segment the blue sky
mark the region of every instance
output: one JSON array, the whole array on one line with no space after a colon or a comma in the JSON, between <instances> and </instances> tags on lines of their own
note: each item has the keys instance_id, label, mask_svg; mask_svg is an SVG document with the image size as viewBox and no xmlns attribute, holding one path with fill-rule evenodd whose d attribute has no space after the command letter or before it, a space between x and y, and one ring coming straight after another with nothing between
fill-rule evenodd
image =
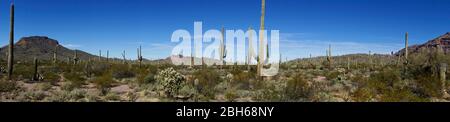
<instances>
[{"instance_id":1,"label":"blue sky","mask_svg":"<svg viewBox=\"0 0 450 122\"><path fill-rule=\"evenodd\" d=\"M143 48L143 57L151 59L167 57L175 44L170 42L172 32L178 29L186 29L193 33L194 21L203 21L203 30L214 29L219 29L223 26L227 29L247 29L248 27L259 28L260 6L260 0L15 0L16 10L16 42L22 37L35 35L46 36L57 40L67 47L80 49L95 54L100 50L110 50L110 55L118 57L122 51L126 50L130 58L135 58L136 48L141 44ZM293 58L302 57L325 55L325 51L330 43L333 47L333 53L339 55L351 53L366 53L370 50L376 53L388 53L403 48L404 31L410 32L410 44L419 44L450 31L450 1L446 0L266 0L266 29L275 29L280 30L280 44L283 57ZM0 5L0 45L5 45L8 39L9 27L9 0L1 0Z\"/></svg>"}]
</instances>

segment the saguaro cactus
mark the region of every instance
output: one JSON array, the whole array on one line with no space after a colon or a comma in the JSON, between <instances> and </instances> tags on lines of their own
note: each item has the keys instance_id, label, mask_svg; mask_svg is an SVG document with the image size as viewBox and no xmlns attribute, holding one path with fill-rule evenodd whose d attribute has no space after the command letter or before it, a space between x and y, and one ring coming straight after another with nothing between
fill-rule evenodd
<instances>
[{"instance_id":1,"label":"saguaro cactus","mask_svg":"<svg viewBox=\"0 0 450 122\"><path fill-rule=\"evenodd\" d=\"M263 33L264 29L265 9L265 0L262 0L261 11L260 25L259 40L259 46L258 57L257 74L257 75L260 79L262 75L263 62L264 56L264 34L263 36L264 32Z\"/></svg>"},{"instance_id":2,"label":"saguaro cactus","mask_svg":"<svg viewBox=\"0 0 450 122\"><path fill-rule=\"evenodd\" d=\"M39 80L38 75L38 60L35 56L34 59L34 71L33 69L34 73L33 71L33 76L32 80L34 81L38 81Z\"/></svg>"},{"instance_id":3,"label":"saguaro cactus","mask_svg":"<svg viewBox=\"0 0 450 122\"><path fill-rule=\"evenodd\" d=\"M56 45L54 50L53 53L53 63L57 63L57 50L59 46L60 45Z\"/></svg>"},{"instance_id":4,"label":"saguaro cactus","mask_svg":"<svg viewBox=\"0 0 450 122\"><path fill-rule=\"evenodd\" d=\"M404 56L406 64L408 61L408 52L409 54L408 47L408 32L406 32L405 37L405 52Z\"/></svg>"},{"instance_id":5,"label":"saguaro cactus","mask_svg":"<svg viewBox=\"0 0 450 122\"><path fill-rule=\"evenodd\" d=\"M347 56L347 70L350 70L350 61L351 61L349 56L348 58Z\"/></svg>"},{"instance_id":6,"label":"saguaro cactus","mask_svg":"<svg viewBox=\"0 0 450 122\"><path fill-rule=\"evenodd\" d=\"M77 55L77 50L74 50L74 53L73 64L76 65L79 59Z\"/></svg>"},{"instance_id":7,"label":"saguaro cactus","mask_svg":"<svg viewBox=\"0 0 450 122\"><path fill-rule=\"evenodd\" d=\"M123 60L122 62L124 63L122 64L126 64L126 54L125 49L122 54Z\"/></svg>"},{"instance_id":8,"label":"saguaro cactus","mask_svg":"<svg viewBox=\"0 0 450 122\"><path fill-rule=\"evenodd\" d=\"M446 87L446 81L447 83L446 78L447 65L448 66L446 63L441 63L439 67L439 71L440 81L442 89L441 92L442 90L443 95L446 95L447 94Z\"/></svg>"},{"instance_id":9,"label":"saguaro cactus","mask_svg":"<svg viewBox=\"0 0 450 122\"><path fill-rule=\"evenodd\" d=\"M13 71L13 67L14 53L13 54L14 46L13 42L14 40L14 3L11 4L10 13L10 36L9 45L8 50L9 48L8 55L8 79L11 80L12 78Z\"/></svg>"},{"instance_id":10,"label":"saguaro cactus","mask_svg":"<svg viewBox=\"0 0 450 122\"><path fill-rule=\"evenodd\" d=\"M137 56L139 64L139 66L140 68L143 60L141 49L141 46L139 46L139 48L137 50Z\"/></svg>"},{"instance_id":11,"label":"saguaro cactus","mask_svg":"<svg viewBox=\"0 0 450 122\"><path fill-rule=\"evenodd\" d=\"M332 67L332 55L331 51L332 53L331 49L331 45L329 45L329 49L327 50L327 54L328 68L331 69Z\"/></svg>"},{"instance_id":12,"label":"saguaro cactus","mask_svg":"<svg viewBox=\"0 0 450 122\"><path fill-rule=\"evenodd\" d=\"M101 61L102 54L100 49L99 52L98 61Z\"/></svg>"},{"instance_id":13,"label":"saguaro cactus","mask_svg":"<svg viewBox=\"0 0 450 122\"><path fill-rule=\"evenodd\" d=\"M248 30L249 35L248 44L249 44L247 54L247 62L248 66L247 67L249 71L250 69L250 67L252 59L254 55L253 40L253 34L252 32L253 30L250 26Z\"/></svg>"},{"instance_id":14,"label":"saguaro cactus","mask_svg":"<svg viewBox=\"0 0 450 122\"><path fill-rule=\"evenodd\" d=\"M222 35L222 39L220 43L219 51L220 55L219 53L219 59L222 63L222 67L224 65L226 65L224 59L226 55L225 54L225 47L224 45L225 37L224 33L225 35L225 31L223 27L222 27L221 31Z\"/></svg>"},{"instance_id":15,"label":"saguaro cactus","mask_svg":"<svg viewBox=\"0 0 450 122\"><path fill-rule=\"evenodd\" d=\"M109 50L107 50L106 55L106 62L110 61L109 60Z\"/></svg>"}]
</instances>

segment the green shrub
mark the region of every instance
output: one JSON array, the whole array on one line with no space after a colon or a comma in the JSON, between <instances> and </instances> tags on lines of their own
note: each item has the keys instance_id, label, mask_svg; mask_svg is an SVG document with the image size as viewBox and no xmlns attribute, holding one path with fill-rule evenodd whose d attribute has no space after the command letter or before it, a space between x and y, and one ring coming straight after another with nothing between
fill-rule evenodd
<instances>
[{"instance_id":1,"label":"green shrub","mask_svg":"<svg viewBox=\"0 0 450 122\"><path fill-rule=\"evenodd\" d=\"M312 96L313 95L313 91L308 82L304 77L302 74L297 74L291 79L287 81L286 90L286 97L291 100L297 100L303 98L308 98Z\"/></svg>"},{"instance_id":2,"label":"green shrub","mask_svg":"<svg viewBox=\"0 0 450 122\"><path fill-rule=\"evenodd\" d=\"M193 73L193 75L197 81L196 88L199 93L211 98L214 97L216 91L214 91L214 87L222 81L218 72L214 70L210 69L200 69L202 70L197 70L197 71Z\"/></svg>"},{"instance_id":3,"label":"green shrub","mask_svg":"<svg viewBox=\"0 0 450 122\"><path fill-rule=\"evenodd\" d=\"M71 86L74 88L79 88L86 83L85 82L86 79L82 77L78 74L73 72L67 72L69 73L64 73L64 78L69 81Z\"/></svg>"},{"instance_id":4,"label":"green shrub","mask_svg":"<svg viewBox=\"0 0 450 122\"><path fill-rule=\"evenodd\" d=\"M129 70L123 69L121 70L115 70L112 75L113 77L117 79L130 78L135 76L135 73Z\"/></svg>"},{"instance_id":5,"label":"green shrub","mask_svg":"<svg viewBox=\"0 0 450 122\"><path fill-rule=\"evenodd\" d=\"M95 78L90 81L95 84L98 89L102 91L102 93L107 93L105 92L109 91L110 87L112 87L112 85L115 81L112 78L111 73L106 72L106 73L101 76Z\"/></svg>"},{"instance_id":6,"label":"green shrub","mask_svg":"<svg viewBox=\"0 0 450 122\"><path fill-rule=\"evenodd\" d=\"M12 81L2 80L4 79L0 80L0 92L10 92L15 90L18 89L19 86L18 86L16 82Z\"/></svg>"},{"instance_id":7,"label":"green shrub","mask_svg":"<svg viewBox=\"0 0 450 122\"><path fill-rule=\"evenodd\" d=\"M55 73L51 72L47 72L43 74L44 80L44 81L49 82L56 84L56 81L57 83L60 79L60 76Z\"/></svg>"}]
</instances>

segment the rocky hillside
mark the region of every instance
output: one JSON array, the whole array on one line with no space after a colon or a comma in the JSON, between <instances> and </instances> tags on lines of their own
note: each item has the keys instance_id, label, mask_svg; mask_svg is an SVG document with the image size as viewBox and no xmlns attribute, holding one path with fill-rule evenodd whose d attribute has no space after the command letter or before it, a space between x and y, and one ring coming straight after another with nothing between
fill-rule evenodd
<instances>
[{"instance_id":1,"label":"rocky hillside","mask_svg":"<svg viewBox=\"0 0 450 122\"><path fill-rule=\"evenodd\" d=\"M412 53L416 53L422 50L430 49L437 46L438 45L440 45L446 53L449 53L450 51L450 32L447 33L436 38L428 41L426 43L419 45L413 45L408 47L408 50ZM405 51L405 49L403 49L396 53L396 55L403 55Z\"/></svg>"},{"instance_id":2,"label":"rocky hillside","mask_svg":"<svg viewBox=\"0 0 450 122\"><path fill-rule=\"evenodd\" d=\"M20 39L14 46L14 52L15 60L23 61L24 60L30 60L34 58L35 57L39 59L40 60L52 60L53 54L54 50L55 52L55 47L57 47L57 54L58 60L65 60L65 61L69 58L73 58L74 56L74 52L76 51L67 48L59 44L57 40L42 36L33 36L29 37L25 37ZM80 50L77 50L77 56L82 60L86 60L90 58L96 58L96 56L85 52ZM7 57L8 48L7 45L1 48L0 49L0 59L5 60Z\"/></svg>"}]
</instances>

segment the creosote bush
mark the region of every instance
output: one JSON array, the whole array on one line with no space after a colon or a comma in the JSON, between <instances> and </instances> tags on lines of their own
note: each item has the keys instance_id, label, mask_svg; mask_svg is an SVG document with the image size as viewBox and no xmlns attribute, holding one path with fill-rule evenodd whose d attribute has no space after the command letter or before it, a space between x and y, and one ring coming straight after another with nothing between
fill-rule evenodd
<instances>
[{"instance_id":1,"label":"creosote bush","mask_svg":"<svg viewBox=\"0 0 450 122\"><path fill-rule=\"evenodd\" d=\"M216 91L214 90L215 86L221 82L222 82L222 78L221 80L219 73L217 71L210 69L200 69L193 73L194 76L198 83L196 83L196 88L199 92L201 94L206 96L207 97L211 98L215 96Z\"/></svg>"}]
</instances>

